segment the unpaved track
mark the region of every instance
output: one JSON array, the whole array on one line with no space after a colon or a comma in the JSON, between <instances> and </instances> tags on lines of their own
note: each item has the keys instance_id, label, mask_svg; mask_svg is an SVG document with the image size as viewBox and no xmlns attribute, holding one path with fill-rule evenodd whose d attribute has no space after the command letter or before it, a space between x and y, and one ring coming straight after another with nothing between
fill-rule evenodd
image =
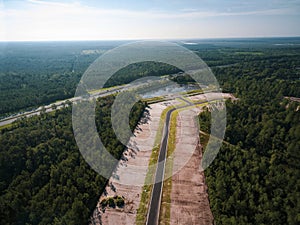
<instances>
[{"instance_id":1,"label":"unpaved track","mask_svg":"<svg viewBox=\"0 0 300 225\"><path fill-rule=\"evenodd\" d=\"M182 136L176 134L176 146L174 156L174 160L173 171L180 169L172 178L171 205L171 224L197 224L201 225L208 224L213 224L213 217L210 210L204 173L199 170L202 154L199 143L199 132L195 118L199 113L202 107L183 110L178 117L177 128L176 132L180 130ZM147 172L150 156L153 148L155 137L159 124L161 113L167 106L181 104L181 102L171 100L166 102L156 103L151 105L150 118L148 122L138 126L134 133L135 137L130 140L140 151L134 151L129 148L124 153L125 160L121 160L116 173L118 179L111 177L108 184L112 183L114 188L106 187L107 196L112 196L117 195L125 197L125 207L121 209L106 208L103 213L100 204L101 200L106 197L105 193L101 196L96 209L94 212L91 224L114 224L122 225L135 223L136 214L140 201L143 183ZM215 99L232 98L230 94L213 93L209 96ZM190 97L190 99L199 103L208 100L202 95ZM123 181L130 181L131 185L125 185ZM139 185L132 185L134 183Z\"/></svg>"},{"instance_id":2,"label":"unpaved track","mask_svg":"<svg viewBox=\"0 0 300 225\"><path fill-rule=\"evenodd\" d=\"M162 111L168 106L172 104L181 104L177 101L169 101L167 102L151 104L148 117L135 129L134 136L130 139L130 143L135 147L133 149L129 148L123 154L123 158L119 163L116 172L118 179L111 177L108 183L113 185L113 189L109 184L106 188L107 194L103 193L99 200L99 201L91 219L91 224L120 225L135 224L137 210L139 206L142 189L147 171L150 157L154 144L155 137L158 129ZM105 212L103 212L100 204L101 200L109 196L114 196L116 195L125 197L125 204L124 208L112 208L106 207Z\"/></svg>"},{"instance_id":3,"label":"unpaved track","mask_svg":"<svg viewBox=\"0 0 300 225\"><path fill-rule=\"evenodd\" d=\"M176 138L176 142L174 154L173 172L179 171L172 178L171 203L171 208L170 225L180 225L184 224L193 225L209 225L213 224L213 217L210 209L204 173L203 171L201 172L199 167L202 157L202 150L199 144L199 132L196 117L202 109L199 108L195 108L191 110L180 111L177 119ZM190 154L192 151L192 157Z\"/></svg>"}]
</instances>

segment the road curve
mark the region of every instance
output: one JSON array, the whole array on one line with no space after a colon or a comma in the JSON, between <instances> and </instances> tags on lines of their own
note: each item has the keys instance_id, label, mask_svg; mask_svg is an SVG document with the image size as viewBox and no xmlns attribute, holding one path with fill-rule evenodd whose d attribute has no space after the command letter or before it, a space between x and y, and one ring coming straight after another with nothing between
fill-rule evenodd
<instances>
[{"instance_id":1,"label":"road curve","mask_svg":"<svg viewBox=\"0 0 300 225\"><path fill-rule=\"evenodd\" d=\"M165 164L167 152L167 146L168 142L169 130L170 119L172 112L173 112L178 109L181 109L201 104L208 102L207 100L198 101L196 102L191 102L181 97L179 98L188 104L181 106L179 106L169 110L166 115L166 119L164 127L164 131L160 148L157 167L155 177L155 182L153 185L153 187L151 195L150 205L148 211L146 224L149 225L158 225L159 223L159 217L161 202L161 200L163 184L165 168ZM214 99L215 100L221 100L224 98L219 96ZM164 163L158 163L161 162L164 161Z\"/></svg>"},{"instance_id":2,"label":"road curve","mask_svg":"<svg viewBox=\"0 0 300 225\"><path fill-rule=\"evenodd\" d=\"M199 102L195 103L188 102L187 100L183 99L187 104L186 105L178 107L171 109L167 112L162 141L160 146L160 150L158 160L155 177L155 182L153 186L150 203L150 205L147 216L147 220L146 224L149 225L158 225L159 221L159 216L161 201L162 192L163 184L165 169L165 165L167 152L167 148L169 132L170 119L171 115L175 110L184 108L188 107L192 105L200 104L206 102L206 101ZM159 163L162 162L164 163Z\"/></svg>"}]
</instances>

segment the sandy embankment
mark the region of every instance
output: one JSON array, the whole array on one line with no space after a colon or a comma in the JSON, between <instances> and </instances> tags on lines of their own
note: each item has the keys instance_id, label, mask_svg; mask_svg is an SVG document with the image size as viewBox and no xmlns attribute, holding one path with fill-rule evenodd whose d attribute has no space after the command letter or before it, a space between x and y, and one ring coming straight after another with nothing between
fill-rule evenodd
<instances>
[{"instance_id":1,"label":"sandy embankment","mask_svg":"<svg viewBox=\"0 0 300 225\"><path fill-rule=\"evenodd\" d=\"M174 154L173 174L175 173L172 178L171 205L171 209L170 224L178 225L179 224L204 225L213 224L213 216L210 209L207 191L207 187L205 183L204 171L200 172L199 168L202 157L202 151L199 142L199 130L196 116L200 113L201 108L195 108L186 110L180 112L177 118L176 137L176 144ZM192 100L201 100L197 95Z\"/></svg>"},{"instance_id":2,"label":"sandy embankment","mask_svg":"<svg viewBox=\"0 0 300 225\"><path fill-rule=\"evenodd\" d=\"M202 156L202 148L200 144L198 120L197 116L201 111L203 107L194 107L196 108L180 111L177 118L176 135L176 143L174 153L173 171L171 197L171 207L170 224L175 225L181 224L200 225L211 225L215 223L210 208L208 195L204 172L200 167ZM232 94L224 93L208 93L208 94L189 97L192 101L198 101L220 99L227 99L238 100Z\"/></svg>"},{"instance_id":3,"label":"sandy embankment","mask_svg":"<svg viewBox=\"0 0 300 225\"><path fill-rule=\"evenodd\" d=\"M140 202L140 198L148 167L150 157L154 144L155 137L158 129L162 111L168 106L172 104L180 104L176 101L169 101L166 102L151 104L148 115L145 116L135 130L134 135L130 140L128 146L132 146L123 153L123 157L120 161L114 176L109 179L109 184L106 188L107 193L103 193L94 211L91 224L120 225L135 224L136 213ZM100 201L108 196L117 196L123 196L125 200L125 206L122 208L112 208L106 207L104 213Z\"/></svg>"},{"instance_id":4,"label":"sandy embankment","mask_svg":"<svg viewBox=\"0 0 300 225\"><path fill-rule=\"evenodd\" d=\"M119 163L115 175L109 179L109 184L106 188L106 192L102 195L94 212L91 224L116 224L120 225L135 224L136 213L138 208L150 157L154 144L155 137L159 126L160 117L163 110L170 105L178 105L183 103L179 101L172 100L159 103L151 104L148 115L134 131L134 136L130 140L131 147L126 150L123 155L123 159ZM202 152L199 143L199 129L195 118L201 111L201 107L195 107L180 111L177 118L176 139L176 145L174 153L174 158L172 183L171 200L171 213L170 217L171 224L198 224L200 225L213 224L213 217L210 208L204 174L199 168L202 156ZM125 202L124 208L112 208L106 207L104 212L100 203L100 201L108 196L124 196ZM226 98L232 98L233 96L229 94L211 93L206 96L200 95L189 97L192 101L197 101Z\"/></svg>"}]
</instances>

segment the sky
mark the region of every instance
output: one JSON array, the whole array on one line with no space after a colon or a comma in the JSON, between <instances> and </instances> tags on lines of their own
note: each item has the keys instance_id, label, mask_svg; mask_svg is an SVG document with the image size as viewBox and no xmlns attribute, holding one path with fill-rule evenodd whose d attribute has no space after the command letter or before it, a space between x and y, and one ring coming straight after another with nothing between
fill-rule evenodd
<instances>
[{"instance_id":1,"label":"sky","mask_svg":"<svg viewBox=\"0 0 300 225\"><path fill-rule=\"evenodd\" d=\"M39 41L62 40L113 40L178 39L245 37L273 37L300 36L300 0L250 0L246 1L240 0L118 0L67 0L63 1L37 0L0 0L0 41Z\"/></svg>"}]
</instances>

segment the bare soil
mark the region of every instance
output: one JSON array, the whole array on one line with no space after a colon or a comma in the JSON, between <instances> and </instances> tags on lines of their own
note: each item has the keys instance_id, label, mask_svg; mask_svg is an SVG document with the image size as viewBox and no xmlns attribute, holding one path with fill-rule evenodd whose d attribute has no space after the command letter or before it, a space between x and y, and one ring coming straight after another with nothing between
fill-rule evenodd
<instances>
[{"instance_id":1,"label":"bare soil","mask_svg":"<svg viewBox=\"0 0 300 225\"><path fill-rule=\"evenodd\" d=\"M99 200L96 208L93 213L90 224L97 225L101 224L110 225L121 225L134 224L138 207L140 202L140 199L148 167L150 157L154 144L155 138L159 125L161 115L163 110L168 106L174 104L180 104L175 100L165 102L152 104L151 104L145 116L141 120L134 132L134 136L130 140L128 146L131 146L123 152L123 156L118 165L113 175L110 179L104 193L102 195ZM107 206L104 210L101 205L101 201L110 196L122 196L125 200L125 204L123 208L111 208Z\"/></svg>"},{"instance_id":2,"label":"bare soil","mask_svg":"<svg viewBox=\"0 0 300 225\"><path fill-rule=\"evenodd\" d=\"M170 224L174 224L205 225L213 224L213 216L210 209L207 190L204 173L200 168L200 164L202 157L202 150L199 141L199 130L195 117L201 110L199 107L192 110L181 111L177 119L176 140L176 145L174 153L174 157L173 172L175 173L172 178L171 205L171 209Z\"/></svg>"},{"instance_id":3,"label":"bare soil","mask_svg":"<svg viewBox=\"0 0 300 225\"><path fill-rule=\"evenodd\" d=\"M116 170L113 175L109 180L106 190L101 196L91 219L90 224L105 224L120 225L135 224L136 213L140 202L141 193L148 167L150 157L154 144L155 137L158 129L162 111L168 106L182 104L182 102L174 100L152 104L148 115L141 120L141 122L134 131L134 136L130 139L128 147L118 165ZM201 108L194 108L185 110L180 112L177 119L176 140L176 145L174 157L171 198L171 224L198 224L200 225L213 224L213 217L210 208L204 174L200 167L202 155L201 147L199 143L199 130L195 118L201 110ZM107 207L103 209L100 202L109 196L117 196L124 196L125 202L124 208L113 208ZM191 100L201 100L206 99L202 94L190 97ZM232 96L228 95L227 98Z\"/></svg>"}]
</instances>

